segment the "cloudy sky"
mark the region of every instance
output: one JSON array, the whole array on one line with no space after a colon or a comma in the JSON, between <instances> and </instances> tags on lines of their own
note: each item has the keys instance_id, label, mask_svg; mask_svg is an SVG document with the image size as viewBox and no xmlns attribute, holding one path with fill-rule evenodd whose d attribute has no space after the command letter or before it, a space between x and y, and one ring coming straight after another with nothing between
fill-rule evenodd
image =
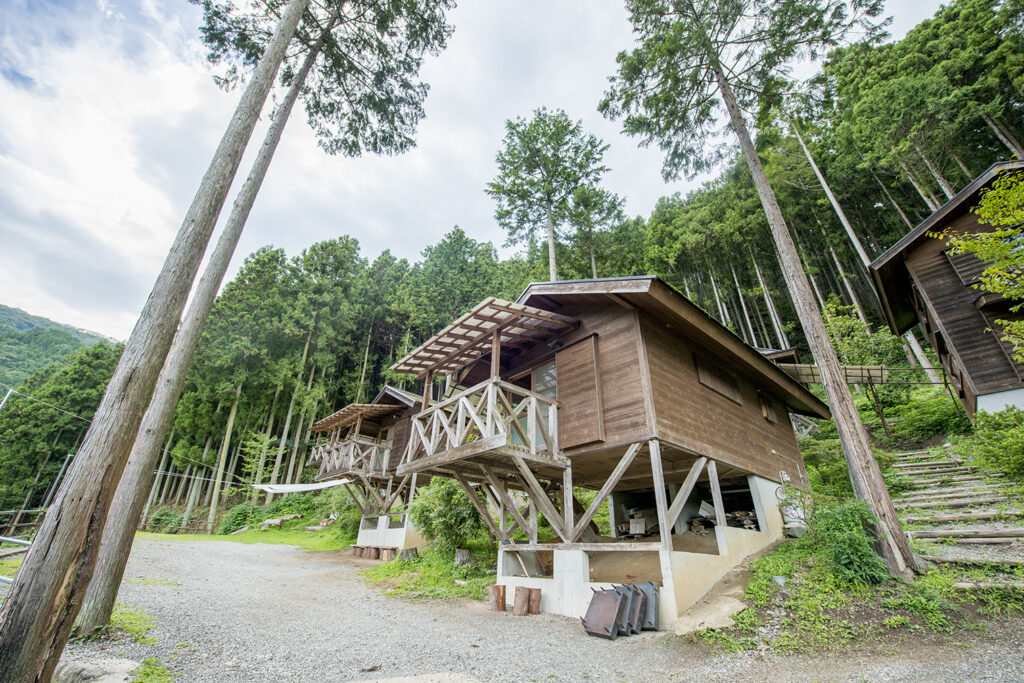
<instances>
[{"instance_id":1,"label":"cloudy sky","mask_svg":"<svg viewBox=\"0 0 1024 683\"><path fill-rule=\"evenodd\" d=\"M239 95L217 89L211 80L198 34L200 12L184 0L1 0L0 5L0 303L123 339L129 334L194 191ZM342 234L355 236L369 258L386 249L412 260L457 223L477 239L504 242L483 185L493 177L505 120L543 106L563 109L609 143L607 187L626 197L628 213L647 215L659 196L689 189L694 183L661 181L658 150L643 150L595 111L619 52L633 40L622 2L610 0L464 0L451 17L456 29L446 52L424 65L423 78L432 86L415 150L398 157L331 158L318 149L302 115L293 117L250 218L231 272L246 254L268 242L295 254L310 243ZM889 0L897 37L938 8L938 0Z\"/></svg>"}]
</instances>

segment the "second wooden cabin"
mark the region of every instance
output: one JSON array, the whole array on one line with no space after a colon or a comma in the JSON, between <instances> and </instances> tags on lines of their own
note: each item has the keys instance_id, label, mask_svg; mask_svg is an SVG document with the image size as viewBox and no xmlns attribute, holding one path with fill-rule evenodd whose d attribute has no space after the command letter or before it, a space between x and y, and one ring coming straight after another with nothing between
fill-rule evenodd
<instances>
[{"instance_id":1,"label":"second wooden cabin","mask_svg":"<svg viewBox=\"0 0 1024 683\"><path fill-rule=\"evenodd\" d=\"M778 508L782 483L807 487L806 474L788 414L828 418L827 406L775 365L657 277L533 283L515 303L488 298L394 365L393 370L426 380L419 411L410 417L410 434L395 475L429 474L458 480L499 542L498 582L506 585L542 588L542 610L573 616L583 615L594 587L651 580L660 583L661 625L668 626L741 559L782 537L783 521ZM611 534L601 534L592 520L607 499ZM447 377L447 396L432 404L431 390L437 376ZM597 492L586 507L573 494L578 487ZM556 537L539 543L542 515Z\"/></svg>"}]
</instances>

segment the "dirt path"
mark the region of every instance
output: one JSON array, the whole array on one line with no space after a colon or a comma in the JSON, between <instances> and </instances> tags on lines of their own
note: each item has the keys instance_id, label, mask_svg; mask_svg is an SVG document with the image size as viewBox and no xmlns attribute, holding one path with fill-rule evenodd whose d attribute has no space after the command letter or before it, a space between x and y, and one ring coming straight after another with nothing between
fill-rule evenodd
<instances>
[{"instance_id":1,"label":"dirt path","mask_svg":"<svg viewBox=\"0 0 1024 683\"><path fill-rule=\"evenodd\" d=\"M320 681L369 680L433 674L460 674L459 681L601 680L628 681L702 680L720 681L893 680L919 681L970 680L1012 681L1024 679L1024 628L1017 621L996 637L982 636L970 646L928 645L887 653L885 643L877 643L878 652L825 656L710 655L705 646L660 632L608 641L585 636L575 621L550 615L523 617L487 612L484 603L469 601L414 603L388 598L361 582L356 571L362 562L343 552L311 553L285 546L235 544L229 542L138 539L118 600L141 609L156 619L155 645L145 646L133 643L81 644L69 646L72 657L125 656L137 661L154 656L180 674L178 681Z\"/></svg>"}]
</instances>

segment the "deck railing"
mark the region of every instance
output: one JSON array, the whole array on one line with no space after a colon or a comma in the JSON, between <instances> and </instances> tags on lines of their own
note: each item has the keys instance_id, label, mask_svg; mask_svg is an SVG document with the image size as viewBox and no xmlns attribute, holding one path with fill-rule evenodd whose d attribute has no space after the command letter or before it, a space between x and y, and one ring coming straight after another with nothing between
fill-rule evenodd
<instances>
[{"instance_id":1,"label":"deck railing","mask_svg":"<svg viewBox=\"0 0 1024 683\"><path fill-rule=\"evenodd\" d=\"M361 438L349 438L342 441L317 445L313 449L311 460L321 462L318 477L334 472L349 472L373 475L383 474L387 469L391 450L389 446Z\"/></svg>"},{"instance_id":2,"label":"deck railing","mask_svg":"<svg viewBox=\"0 0 1024 683\"><path fill-rule=\"evenodd\" d=\"M457 394L411 417L410 437L403 458L403 464L445 453L482 439L505 435L505 445L518 446L534 456L554 458L558 454L557 435L557 401L498 379L491 378Z\"/></svg>"}]
</instances>

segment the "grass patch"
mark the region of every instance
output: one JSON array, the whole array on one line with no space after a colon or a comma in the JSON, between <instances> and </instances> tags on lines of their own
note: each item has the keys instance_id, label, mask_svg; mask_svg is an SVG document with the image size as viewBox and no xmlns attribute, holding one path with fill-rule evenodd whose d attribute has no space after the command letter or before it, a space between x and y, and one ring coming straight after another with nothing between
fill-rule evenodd
<instances>
[{"instance_id":1,"label":"grass patch","mask_svg":"<svg viewBox=\"0 0 1024 683\"><path fill-rule=\"evenodd\" d=\"M480 600L485 599L487 587L495 582L496 574L489 561L478 561L463 567L454 567L453 556L434 548L427 548L414 560L395 560L366 569L361 572L370 584L386 588L386 595L417 599L444 599L462 597Z\"/></svg>"},{"instance_id":2,"label":"grass patch","mask_svg":"<svg viewBox=\"0 0 1024 683\"><path fill-rule=\"evenodd\" d=\"M14 577L24 558L24 555L14 556L0 561L0 576L12 578Z\"/></svg>"},{"instance_id":3,"label":"grass patch","mask_svg":"<svg viewBox=\"0 0 1024 683\"><path fill-rule=\"evenodd\" d=\"M155 620L141 609L134 608L117 602L112 613L109 628L111 632L120 632L135 642L144 645L154 645L157 641L148 633L156 628Z\"/></svg>"},{"instance_id":4,"label":"grass patch","mask_svg":"<svg viewBox=\"0 0 1024 683\"><path fill-rule=\"evenodd\" d=\"M158 658L147 658L135 669L131 673L130 683L172 683L178 674L165 667Z\"/></svg>"}]
</instances>

